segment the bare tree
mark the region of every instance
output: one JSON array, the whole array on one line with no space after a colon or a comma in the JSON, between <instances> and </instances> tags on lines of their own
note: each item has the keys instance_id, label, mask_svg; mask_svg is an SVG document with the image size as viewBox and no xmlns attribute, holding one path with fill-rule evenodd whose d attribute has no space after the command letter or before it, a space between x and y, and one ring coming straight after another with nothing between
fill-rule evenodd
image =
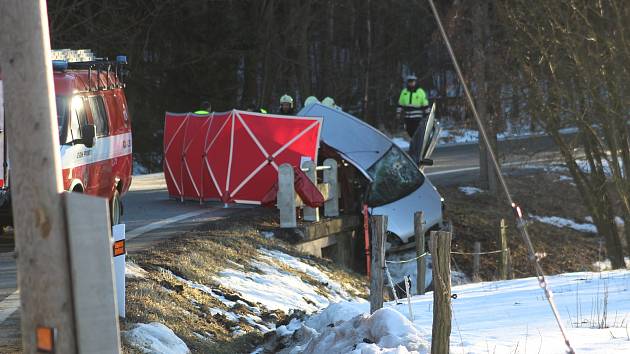
<instances>
[{"instance_id":1,"label":"bare tree","mask_svg":"<svg viewBox=\"0 0 630 354\"><path fill-rule=\"evenodd\" d=\"M628 57L630 44L626 38L630 25L626 20L630 12L624 1L616 0L601 2L569 0L530 2L532 1L502 1L504 28L510 31L514 53L529 96L528 105L529 114L552 136L559 147L565 162L600 233L606 241L607 253L614 268L625 267L619 232L615 220L616 213L620 213L626 221L630 220L630 159L628 117L630 110L629 90L630 74L625 63ZM561 134L561 128L574 127L578 129L577 140L572 140ZM630 228L626 227L626 237L630 242Z\"/></svg>"}]
</instances>

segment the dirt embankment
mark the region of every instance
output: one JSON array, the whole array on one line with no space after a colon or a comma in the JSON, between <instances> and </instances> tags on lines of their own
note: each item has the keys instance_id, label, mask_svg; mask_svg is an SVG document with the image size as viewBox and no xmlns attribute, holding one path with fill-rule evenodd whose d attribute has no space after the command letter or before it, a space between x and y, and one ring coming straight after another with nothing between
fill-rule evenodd
<instances>
[{"instance_id":1,"label":"dirt embankment","mask_svg":"<svg viewBox=\"0 0 630 354\"><path fill-rule=\"evenodd\" d=\"M193 353L245 353L253 351L257 345L263 342L266 333L278 326L287 324L292 318L301 315L300 310L287 312L276 309L269 309L234 290L219 281L219 273L227 269L234 269L253 278L257 275L263 275L267 266L273 266L272 271L299 278L304 284L310 285L316 290L312 297L303 296L308 307L319 294L324 298L331 297L330 285L303 269L293 267L260 254L260 250L276 250L299 259L300 265L305 264L323 272L334 282L342 285L350 297L366 297L366 280L326 260L309 257L290 250L284 243L273 238L265 238L259 230L269 229L275 222L276 214L264 209L258 209L239 214L206 226L202 229L180 235L149 250L138 253L129 257L132 262L143 269L135 276L127 279L127 318L123 325L123 330L132 328L134 323L160 322L173 330L177 336L184 340ZM137 353L131 346L125 345L125 353ZM286 284L288 293L292 284Z\"/></svg>"}]
</instances>

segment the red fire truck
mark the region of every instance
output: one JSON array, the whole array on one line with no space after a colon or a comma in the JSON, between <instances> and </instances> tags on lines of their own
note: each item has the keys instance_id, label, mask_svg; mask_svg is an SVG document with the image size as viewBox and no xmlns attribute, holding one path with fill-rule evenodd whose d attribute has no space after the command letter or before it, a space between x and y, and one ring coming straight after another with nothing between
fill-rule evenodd
<instances>
[{"instance_id":1,"label":"red fire truck","mask_svg":"<svg viewBox=\"0 0 630 354\"><path fill-rule=\"evenodd\" d=\"M89 50L65 50L53 50L53 71L59 134L63 184L65 190L103 197L109 200L112 225L120 223L123 209L121 198L128 190L131 183L132 165L132 143L131 124L124 92L124 67L127 58L119 55L114 61L98 58ZM2 150L0 154L2 159L0 179L0 225L12 225L10 186L10 152L6 148L2 100L2 82L0 76L0 135Z\"/></svg>"}]
</instances>

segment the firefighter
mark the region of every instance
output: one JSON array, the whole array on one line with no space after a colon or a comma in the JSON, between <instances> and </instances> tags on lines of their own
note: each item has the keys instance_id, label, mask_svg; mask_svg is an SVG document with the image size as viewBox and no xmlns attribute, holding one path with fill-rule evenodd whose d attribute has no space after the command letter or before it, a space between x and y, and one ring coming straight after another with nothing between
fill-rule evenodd
<instances>
[{"instance_id":1,"label":"firefighter","mask_svg":"<svg viewBox=\"0 0 630 354\"><path fill-rule=\"evenodd\" d=\"M280 105L279 114L282 115L294 115L294 101L292 97L287 94L284 94L280 99Z\"/></svg>"},{"instance_id":2,"label":"firefighter","mask_svg":"<svg viewBox=\"0 0 630 354\"><path fill-rule=\"evenodd\" d=\"M247 107L246 111L250 112L254 112L266 114L268 113L266 109L262 108L258 108L256 104L254 102Z\"/></svg>"},{"instance_id":3,"label":"firefighter","mask_svg":"<svg viewBox=\"0 0 630 354\"><path fill-rule=\"evenodd\" d=\"M328 96L323 99L321 103L326 106L327 106L331 108L335 108L337 107L333 98Z\"/></svg>"},{"instance_id":4,"label":"firefighter","mask_svg":"<svg viewBox=\"0 0 630 354\"><path fill-rule=\"evenodd\" d=\"M413 74L406 77L406 86L401 92L398 103L397 112L397 118L404 118L405 129L411 138L414 134L421 122L425 119L427 110L429 107L429 103L425 91L417 85L417 77Z\"/></svg>"},{"instance_id":5,"label":"firefighter","mask_svg":"<svg viewBox=\"0 0 630 354\"><path fill-rule=\"evenodd\" d=\"M313 96L308 96L304 102L304 105L305 107L311 105L311 104L320 103L320 101L316 98L318 97Z\"/></svg>"},{"instance_id":6,"label":"firefighter","mask_svg":"<svg viewBox=\"0 0 630 354\"><path fill-rule=\"evenodd\" d=\"M211 106L209 102L207 101L203 101L200 106L200 109L192 113L199 115L206 115L210 114Z\"/></svg>"}]
</instances>

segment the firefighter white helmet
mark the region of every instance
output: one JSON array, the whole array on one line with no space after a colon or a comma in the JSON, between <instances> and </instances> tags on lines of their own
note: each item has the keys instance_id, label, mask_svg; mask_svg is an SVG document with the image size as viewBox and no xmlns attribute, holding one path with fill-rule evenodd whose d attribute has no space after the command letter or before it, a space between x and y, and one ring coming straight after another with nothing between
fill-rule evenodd
<instances>
[{"instance_id":1,"label":"firefighter white helmet","mask_svg":"<svg viewBox=\"0 0 630 354\"><path fill-rule=\"evenodd\" d=\"M407 75L406 80L407 81L417 81L417 76L414 74L409 74L411 75Z\"/></svg>"},{"instance_id":2,"label":"firefighter white helmet","mask_svg":"<svg viewBox=\"0 0 630 354\"><path fill-rule=\"evenodd\" d=\"M336 107L334 99L331 97L326 97L322 100L322 104L329 107L334 108Z\"/></svg>"},{"instance_id":3,"label":"firefighter white helmet","mask_svg":"<svg viewBox=\"0 0 630 354\"><path fill-rule=\"evenodd\" d=\"M319 103L320 101L314 96L310 96L308 97L307 97L304 103L304 105L305 107L315 103Z\"/></svg>"},{"instance_id":4,"label":"firefighter white helmet","mask_svg":"<svg viewBox=\"0 0 630 354\"><path fill-rule=\"evenodd\" d=\"M280 99L280 104L286 103L290 104L291 107L293 107L293 102L294 102L292 97L287 94L284 94Z\"/></svg>"}]
</instances>

